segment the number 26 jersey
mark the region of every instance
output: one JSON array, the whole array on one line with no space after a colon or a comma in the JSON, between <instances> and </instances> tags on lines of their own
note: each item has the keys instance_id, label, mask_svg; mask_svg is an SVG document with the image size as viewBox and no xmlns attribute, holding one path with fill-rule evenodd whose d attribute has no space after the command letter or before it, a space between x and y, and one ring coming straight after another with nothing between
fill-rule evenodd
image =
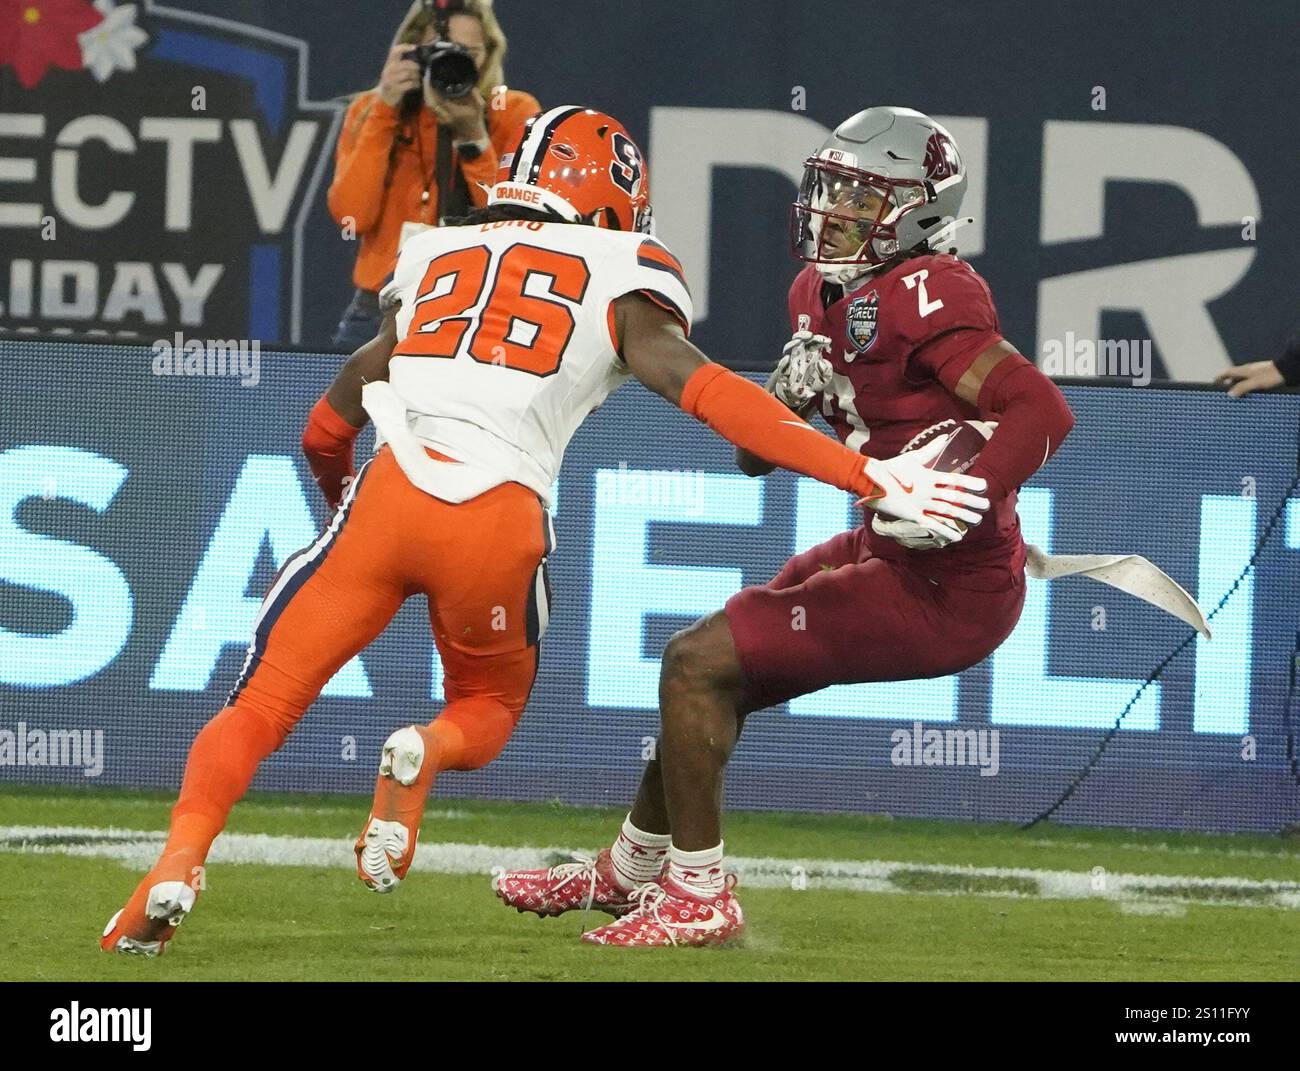
<instances>
[{"instance_id":1,"label":"number 26 jersey","mask_svg":"<svg viewBox=\"0 0 1300 1071\"><path fill-rule=\"evenodd\" d=\"M663 306L689 331L693 309L680 262L652 236L575 224L513 221L438 228L406 241L387 293L396 292L402 303L397 318L398 342L389 363L389 383L366 386L365 403L383 441L389 441L407 477L425 490L449 501L463 501L508 480L525 484L547 501L569 440L580 424L630 373L616 350L613 301L636 292ZM435 460L428 448L450 460Z\"/></svg>"}]
</instances>

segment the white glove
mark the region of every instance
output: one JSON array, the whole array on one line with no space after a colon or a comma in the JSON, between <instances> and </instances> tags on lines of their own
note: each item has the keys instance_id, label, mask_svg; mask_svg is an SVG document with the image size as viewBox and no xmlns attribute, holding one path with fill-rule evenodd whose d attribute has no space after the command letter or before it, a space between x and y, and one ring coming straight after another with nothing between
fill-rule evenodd
<instances>
[{"instance_id":1,"label":"white glove","mask_svg":"<svg viewBox=\"0 0 1300 1071\"><path fill-rule=\"evenodd\" d=\"M879 535L883 535L909 550L940 550L949 545L950 540L930 532L911 521L892 520L880 512L871 517L871 530ZM988 429L986 435L990 439L997 428L997 420L971 421L984 425ZM903 450L910 447L910 442Z\"/></svg>"},{"instance_id":2,"label":"white glove","mask_svg":"<svg viewBox=\"0 0 1300 1071\"><path fill-rule=\"evenodd\" d=\"M940 545L960 541L968 527L979 523L990 506L989 500L981 495L986 489L985 479L962 474L938 472L927 466L943 452L947 436L938 436L924 447L887 460L868 459L865 472L881 489L874 498L859 500L858 505L874 510L888 518L910 522L929 535L945 541Z\"/></svg>"},{"instance_id":3,"label":"white glove","mask_svg":"<svg viewBox=\"0 0 1300 1071\"><path fill-rule=\"evenodd\" d=\"M905 548L917 550L942 549L952 541L933 533L914 522L904 520L890 519L879 513L874 513L871 522L873 531L879 535L892 539Z\"/></svg>"},{"instance_id":4,"label":"white glove","mask_svg":"<svg viewBox=\"0 0 1300 1071\"><path fill-rule=\"evenodd\" d=\"M824 355L833 345L829 337L813 334L806 329L795 333L783 349L783 355L766 383L766 390L792 410L799 411L829 384L834 369Z\"/></svg>"},{"instance_id":5,"label":"white glove","mask_svg":"<svg viewBox=\"0 0 1300 1071\"><path fill-rule=\"evenodd\" d=\"M402 301L400 294L400 288L395 281L391 281L379 291L379 306L381 315L385 316L392 311L401 307Z\"/></svg>"}]
</instances>

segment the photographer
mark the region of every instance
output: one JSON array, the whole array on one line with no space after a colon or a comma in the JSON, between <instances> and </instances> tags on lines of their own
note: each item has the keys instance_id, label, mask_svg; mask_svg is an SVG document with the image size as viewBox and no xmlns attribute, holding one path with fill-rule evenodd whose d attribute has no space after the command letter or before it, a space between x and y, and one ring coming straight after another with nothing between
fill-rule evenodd
<instances>
[{"instance_id":1,"label":"photographer","mask_svg":"<svg viewBox=\"0 0 1300 1071\"><path fill-rule=\"evenodd\" d=\"M337 348L351 350L374 337L379 327L378 291L392 270L401 242L412 234L486 203L485 187L493 183L501 153L529 117L541 109L531 94L505 88L503 66L507 42L492 10L492 0L416 0L396 34L377 87L356 97L348 111L336 150L336 173L327 198L335 222L360 239L353 276L357 290L332 339Z\"/></svg>"}]
</instances>

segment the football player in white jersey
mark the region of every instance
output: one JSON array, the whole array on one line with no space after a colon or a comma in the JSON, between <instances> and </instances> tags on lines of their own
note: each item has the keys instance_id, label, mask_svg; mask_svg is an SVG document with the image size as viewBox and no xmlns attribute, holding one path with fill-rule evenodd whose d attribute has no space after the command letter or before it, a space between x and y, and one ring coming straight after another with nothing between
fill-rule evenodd
<instances>
[{"instance_id":1,"label":"football player in white jersey","mask_svg":"<svg viewBox=\"0 0 1300 1071\"><path fill-rule=\"evenodd\" d=\"M263 603L245 664L229 701L194 740L163 856L104 931L102 948L156 956L194 905L208 849L263 759L279 746L333 674L380 633L409 595L424 593L444 671L447 705L434 721L396 731L384 745L372 811L357 845L358 876L376 892L395 889L411 863L425 801L438 771L482 767L502 750L524 708L536 673L538 640L547 623L545 562L553 547L545 503L570 436L612 389L631 376L754 455L860 495L869 506L951 538L958 522L977 523L987 505L980 479L932 472L921 451L881 463L819 434L760 387L710 361L688 341L692 303L678 260L651 235L648 178L641 152L620 123L601 112L564 106L533 117L502 164L487 207L460 226L438 228L407 241L385 296L392 306L377 338L353 354L311 414L302 442L313 474L336 512L324 533L285 564ZM371 418L379 434L376 455L352 477L353 440Z\"/></svg>"}]
</instances>

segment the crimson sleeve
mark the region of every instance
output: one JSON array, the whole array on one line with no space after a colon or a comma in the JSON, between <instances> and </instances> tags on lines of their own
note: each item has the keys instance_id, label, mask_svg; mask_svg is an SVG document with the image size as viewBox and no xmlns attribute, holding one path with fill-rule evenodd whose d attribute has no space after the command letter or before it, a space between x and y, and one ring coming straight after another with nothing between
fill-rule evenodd
<instances>
[{"instance_id":1,"label":"crimson sleeve","mask_svg":"<svg viewBox=\"0 0 1300 1071\"><path fill-rule=\"evenodd\" d=\"M1017 489L1050 458L1074 426L1074 417L1061 391L1034 365L1020 354L1012 353L1001 360L985 378L977 402L981 417L997 421L998 426L978 457L970 473L988 480L988 496L995 500L1004 498Z\"/></svg>"},{"instance_id":2,"label":"crimson sleeve","mask_svg":"<svg viewBox=\"0 0 1300 1071\"><path fill-rule=\"evenodd\" d=\"M1002 341L1003 337L996 328L982 327L961 327L947 332L931 340L915 352L911 359L912 365L926 372L945 386L950 392L955 393L957 384L976 359L986 350Z\"/></svg>"},{"instance_id":3,"label":"crimson sleeve","mask_svg":"<svg viewBox=\"0 0 1300 1071\"><path fill-rule=\"evenodd\" d=\"M326 397L321 397L312 410L302 436L302 447L313 475L331 508L337 508L341 502L347 481L354 475L353 446L360 429L352 426L335 410Z\"/></svg>"},{"instance_id":4,"label":"crimson sleeve","mask_svg":"<svg viewBox=\"0 0 1300 1071\"><path fill-rule=\"evenodd\" d=\"M724 438L773 465L795 471L866 498L876 497L881 490L865 473L866 458L816 430L757 385L717 364L704 364L693 373L682 390L680 406Z\"/></svg>"}]
</instances>

